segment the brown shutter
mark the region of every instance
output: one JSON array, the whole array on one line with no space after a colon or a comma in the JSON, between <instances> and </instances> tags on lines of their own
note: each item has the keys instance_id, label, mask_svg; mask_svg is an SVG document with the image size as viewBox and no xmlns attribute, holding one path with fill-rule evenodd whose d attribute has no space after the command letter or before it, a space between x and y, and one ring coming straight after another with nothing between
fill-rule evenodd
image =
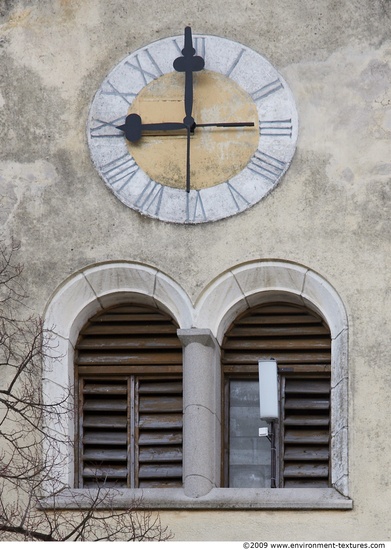
<instances>
[{"instance_id":1,"label":"brown shutter","mask_svg":"<svg viewBox=\"0 0 391 550\"><path fill-rule=\"evenodd\" d=\"M80 463L79 486L91 486L99 484L127 486L129 475L129 431L128 408L128 383L127 379L117 380L110 379L106 380L83 378L79 380L80 395L82 408L79 420L80 434Z\"/></svg>"},{"instance_id":2,"label":"brown shutter","mask_svg":"<svg viewBox=\"0 0 391 550\"><path fill-rule=\"evenodd\" d=\"M274 358L278 361L281 411L280 420L276 426L277 454L276 468L279 487L310 487L329 486L329 450L331 342L329 330L317 315L302 307L285 304L276 304L256 307L248 311L237 319L227 332L223 344L222 364L225 375L239 377L244 376L256 376L258 359Z\"/></svg>"},{"instance_id":3,"label":"brown shutter","mask_svg":"<svg viewBox=\"0 0 391 550\"><path fill-rule=\"evenodd\" d=\"M138 467L139 487L164 487L182 486L182 435L183 413L182 386L181 380L158 380L152 381L145 379L140 379L138 390L138 416L137 420L138 432Z\"/></svg>"},{"instance_id":4,"label":"brown shutter","mask_svg":"<svg viewBox=\"0 0 391 550\"><path fill-rule=\"evenodd\" d=\"M282 413L281 418L281 473L281 484L285 487L327 487L329 483L329 453L330 377L314 377L309 374L297 378L287 375L281 376Z\"/></svg>"},{"instance_id":5,"label":"brown shutter","mask_svg":"<svg viewBox=\"0 0 391 550\"><path fill-rule=\"evenodd\" d=\"M177 486L182 484L182 359L181 346L176 334L177 327L169 317L160 311L145 306L121 306L106 311L92 318L81 332L76 348L76 383L79 389L79 409L77 466L79 486L92 486L103 483L108 486L148 487Z\"/></svg>"},{"instance_id":6,"label":"brown shutter","mask_svg":"<svg viewBox=\"0 0 391 550\"><path fill-rule=\"evenodd\" d=\"M171 319L163 313L148 307L123 306L108 310L91 319L87 325L81 332L77 347L77 363L79 370L79 374L86 374L91 372L105 374L109 373L118 374L132 372L144 372L148 366L148 373L169 372L177 372L182 362L182 351L180 342L176 335L177 328Z\"/></svg>"}]
</instances>

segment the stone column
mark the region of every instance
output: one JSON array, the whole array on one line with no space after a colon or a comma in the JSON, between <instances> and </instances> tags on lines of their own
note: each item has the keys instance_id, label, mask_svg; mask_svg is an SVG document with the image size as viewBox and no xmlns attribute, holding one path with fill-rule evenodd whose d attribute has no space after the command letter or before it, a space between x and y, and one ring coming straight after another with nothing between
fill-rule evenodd
<instances>
[{"instance_id":1,"label":"stone column","mask_svg":"<svg viewBox=\"0 0 391 550\"><path fill-rule=\"evenodd\" d=\"M205 495L214 487L219 486L220 474L221 440L221 411L220 382L221 378L220 359L220 346L209 329L178 329L178 336L184 347L183 370L184 427L183 434L183 449L184 491L186 495L195 498Z\"/></svg>"}]
</instances>

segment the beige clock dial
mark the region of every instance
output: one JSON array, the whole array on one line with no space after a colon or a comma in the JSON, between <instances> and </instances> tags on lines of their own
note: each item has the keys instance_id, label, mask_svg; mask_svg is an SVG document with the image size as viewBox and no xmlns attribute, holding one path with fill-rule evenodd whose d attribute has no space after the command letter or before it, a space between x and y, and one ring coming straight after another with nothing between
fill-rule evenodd
<instances>
[{"instance_id":1,"label":"beige clock dial","mask_svg":"<svg viewBox=\"0 0 391 550\"><path fill-rule=\"evenodd\" d=\"M194 99L193 114L197 123L203 123L225 121L230 122L245 121L254 122L254 127L227 128L215 127L197 129L191 137L191 189L198 190L214 186L228 180L244 169L257 149L258 141L258 115L255 103L247 93L232 80L216 72L204 71L194 74L194 87L196 91ZM183 190L186 179L186 131L171 133L150 135L146 134L136 143L128 143L129 151L139 166L154 180L168 186ZM139 114L144 123L180 121L184 118L183 96L184 76L176 73L169 73L153 81L138 94L128 112Z\"/></svg>"},{"instance_id":2,"label":"beige clock dial","mask_svg":"<svg viewBox=\"0 0 391 550\"><path fill-rule=\"evenodd\" d=\"M293 97L285 81L268 61L251 49L229 40L212 36L194 35L192 41L197 54L205 60L205 69L193 73L193 98L192 115L197 125L190 138L190 192L186 192L187 146L187 131L183 128L173 131L143 131L140 140L129 142L117 127L123 125L128 114L139 114L143 125L183 121L185 115L184 98L185 74L173 70L173 60L180 56L184 45L183 35L157 41L129 55L107 76L92 102L88 123L88 140L93 162L108 187L123 204L147 216L174 223L194 224L214 221L238 214L262 200L278 183L286 171L294 154L297 136L297 114ZM230 123L247 122L254 126L225 127L201 125L220 122Z\"/></svg>"}]
</instances>

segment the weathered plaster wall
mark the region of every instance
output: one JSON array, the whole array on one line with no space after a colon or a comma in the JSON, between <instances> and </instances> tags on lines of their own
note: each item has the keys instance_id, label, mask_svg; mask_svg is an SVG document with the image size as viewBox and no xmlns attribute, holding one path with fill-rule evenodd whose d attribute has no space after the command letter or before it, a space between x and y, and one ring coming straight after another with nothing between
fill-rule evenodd
<instances>
[{"instance_id":1,"label":"weathered plaster wall","mask_svg":"<svg viewBox=\"0 0 391 550\"><path fill-rule=\"evenodd\" d=\"M389 389L391 356L389 347L391 271L389 267L391 196L391 2L387 0L226 0L220 1L156 0L3 0L0 4L0 236L21 240L20 260L25 266L25 284L32 310L41 315L52 293L68 276L89 265L110 260L142 261L172 276L193 299L220 273L237 264L260 258L291 260L317 271L334 286L347 307L350 327L350 356L351 496L354 500L353 512L178 512L161 514L179 539L303 539L386 540L391 534L386 522L390 504L390 458L391 454ZM249 211L235 217L207 225L181 227L148 219L126 208L108 191L94 169L89 156L85 126L90 103L105 74L129 52L159 38L181 33L187 23L197 32L218 35L241 42L263 54L279 69L295 94L300 122L298 148L290 169L273 193Z\"/></svg>"}]
</instances>

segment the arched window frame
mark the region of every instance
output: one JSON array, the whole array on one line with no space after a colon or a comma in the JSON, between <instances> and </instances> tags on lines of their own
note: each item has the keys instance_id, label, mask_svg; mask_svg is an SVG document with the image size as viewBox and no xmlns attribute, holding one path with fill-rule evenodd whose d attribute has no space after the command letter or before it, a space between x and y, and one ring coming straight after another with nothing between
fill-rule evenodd
<instances>
[{"instance_id":1,"label":"arched window frame","mask_svg":"<svg viewBox=\"0 0 391 550\"><path fill-rule=\"evenodd\" d=\"M191 303L182 289L171 279L157 270L148 266L123 262L117 262L88 268L69 279L54 294L45 312L45 327L51 334L50 348L43 366L43 395L48 404L60 402L65 395L68 401L68 410L73 411L74 350L80 330L92 316L110 307L126 302L151 306L170 314L181 327L191 326ZM48 423L47 429L59 443L54 451L60 453L62 458L57 477L60 486L75 487L74 472L73 449L69 448L69 443L74 437L74 417L71 413L55 427Z\"/></svg>"},{"instance_id":2,"label":"arched window frame","mask_svg":"<svg viewBox=\"0 0 391 550\"><path fill-rule=\"evenodd\" d=\"M316 312L328 325L331 335L331 409L331 482L334 489L344 496L348 496L349 492L348 476L349 470L348 445L348 404L349 400L348 379L348 324L346 310L342 301L334 288L322 277L309 269L290 262L274 261L260 261L247 263L236 267L217 278L202 295L197 305L197 324L209 326L220 345L228 328L239 314L252 307L271 302L286 302L304 306Z\"/></svg>"},{"instance_id":3,"label":"arched window frame","mask_svg":"<svg viewBox=\"0 0 391 550\"><path fill-rule=\"evenodd\" d=\"M52 403L71 388L73 377L73 350L80 330L90 317L103 309L126 301L154 306L170 314L179 325L178 335L184 345L184 485L182 489L156 489L142 495L146 508L179 508L324 509L350 509L353 503L348 496L348 328L346 312L343 303L332 286L315 272L293 263L278 261L257 261L240 265L220 275L207 286L193 306L185 291L174 281L162 272L149 266L127 262L108 263L85 269L65 282L54 294L45 312L45 327L53 333L52 350L43 367L43 394L48 403ZM226 489L220 487L221 401L220 392L220 346L226 329L241 312L252 306L279 300L303 305L317 312L329 326L332 339L332 421L332 489ZM71 414L64 425L46 428L55 431L58 438L64 437L62 452L70 460L62 462L58 475L59 482L69 489L56 499L57 506L71 507L83 505L83 490L73 489L73 452L64 447L67 436L73 437L73 418ZM118 491L111 504L120 507L138 494L136 488ZM53 499L47 498L42 501L42 506L53 507ZM198 452L194 453L195 443Z\"/></svg>"}]
</instances>

